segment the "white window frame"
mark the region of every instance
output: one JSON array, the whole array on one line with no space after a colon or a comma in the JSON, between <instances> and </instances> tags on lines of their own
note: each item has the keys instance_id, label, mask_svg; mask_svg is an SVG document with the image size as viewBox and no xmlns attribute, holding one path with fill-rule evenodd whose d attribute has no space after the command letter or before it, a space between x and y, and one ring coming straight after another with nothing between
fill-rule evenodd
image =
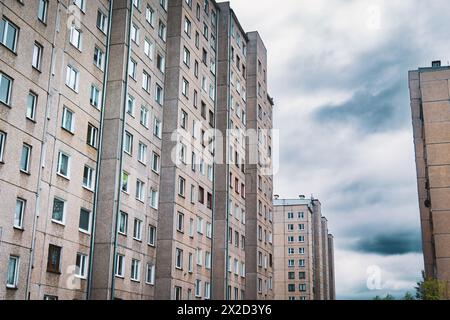
<instances>
[{"instance_id":1,"label":"white window frame","mask_svg":"<svg viewBox=\"0 0 450 320\"><path fill-rule=\"evenodd\" d=\"M70 178L70 164L71 156L66 153L62 151L59 151L58 153L57 172L58 175L68 179ZM67 164L66 173L62 172L63 167L62 166L62 159L65 157L67 160Z\"/></svg>"}]
</instances>

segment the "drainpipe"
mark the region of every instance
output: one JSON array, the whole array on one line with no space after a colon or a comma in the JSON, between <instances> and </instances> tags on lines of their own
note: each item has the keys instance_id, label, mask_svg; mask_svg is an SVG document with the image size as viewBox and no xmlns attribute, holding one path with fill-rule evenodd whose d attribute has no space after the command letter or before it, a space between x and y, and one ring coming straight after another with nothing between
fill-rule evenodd
<instances>
[{"instance_id":1,"label":"drainpipe","mask_svg":"<svg viewBox=\"0 0 450 320\"><path fill-rule=\"evenodd\" d=\"M35 206L32 230L32 241L30 251L29 261L27 275L27 279L25 296L25 300L30 299L30 290L31 276L34 266L34 262L36 242L37 220L40 213L40 208L39 204L40 200L40 193L42 186L42 169L45 165L45 156L46 138L48 123L52 94L50 94L51 80L54 72L55 50L56 37L59 30L61 4L58 0L57 9L57 14L55 22L55 30L53 38L51 59L50 64L50 74L47 85L47 101L45 111L45 115L43 132L41 146L39 170L38 171L38 178L37 189L35 195Z\"/></svg>"},{"instance_id":2,"label":"drainpipe","mask_svg":"<svg viewBox=\"0 0 450 320\"><path fill-rule=\"evenodd\" d=\"M230 134L229 129L230 114L229 114L231 98L231 89L228 87L231 80L231 28L232 18L231 9L229 9L228 33L227 42L228 49L227 68L227 107L226 118L227 122L226 127L226 160L227 173L226 182L226 221L226 250L225 255L226 253L225 287L225 300L230 300L231 298L228 294L229 273L228 271L230 267L229 254L229 224L230 210L233 208L230 208L229 203L230 196L229 192L230 186L230 171L229 156L228 154L230 149L229 146L230 139L229 134Z\"/></svg>"},{"instance_id":3,"label":"drainpipe","mask_svg":"<svg viewBox=\"0 0 450 320\"><path fill-rule=\"evenodd\" d=\"M95 182L94 205L92 214L90 248L90 255L88 272L87 293L86 299L90 300L92 296L93 269L96 227L98 205L99 197L99 192L98 194L101 169L101 157L103 149L104 119L104 112L106 104L106 93L109 70L110 44L111 40L112 16L114 0L110 0L108 21L107 40L106 44L105 63L102 91L102 101L100 117L99 143L97 153L97 164Z\"/></svg>"},{"instance_id":4,"label":"drainpipe","mask_svg":"<svg viewBox=\"0 0 450 320\"><path fill-rule=\"evenodd\" d=\"M134 7L132 0L130 0L129 3L130 7L129 16L127 35L127 39L126 43L128 47L127 52L127 57L125 73L125 87L123 101L123 107L122 114L123 122L121 136L119 163L120 169L119 174L116 180L116 184L118 189L118 193L115 211L115 220L114 239L113 262L113 269L111 273L111 293L110 300L114 300L115 296L115 273L117 262L116 255L117 257L118 237L118 219L120 210L121 198L121 186L123 167L123 159L124 153L123 149L124 145L124 139L126 123L126 107L128 96L128 91L129 77L128 73L129 63L131 52L131 29Z\"/></svg>"},{"instance_id":5,"label":"drainpipe","mask_svg":"<svg viewBox=\"0 0 450 320\"><path fill-rule=\"evenodd\" d=\"M217 139L214 139L213 175L214 179L213 186L212 212L211 237L211 260L214 253L214 244L213 246L214 232L215 230L214 225L216 209L216 178L215 180L216 172L216 161L215 161L217 153L216 149L217 145ZM216 43L215 48L216 56L215 79L215 93L214 110L214 129L217 130L217 108L218 102L217 104L218 96L217 78L218 68L218 40L219 42L218 31L219 17L220 11L217 6L216 15ZM210 279L211 277L210 286L210 298L211 298L213 290L214 285L212 279L212 274L213 264L211 261Z\"/></svg>"}]
</instances>

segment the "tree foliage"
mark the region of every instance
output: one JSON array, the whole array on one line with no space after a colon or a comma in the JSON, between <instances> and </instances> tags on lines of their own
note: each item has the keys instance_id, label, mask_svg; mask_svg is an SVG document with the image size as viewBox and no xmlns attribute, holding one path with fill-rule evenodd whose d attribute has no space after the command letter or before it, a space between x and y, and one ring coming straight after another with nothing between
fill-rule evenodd
<instances>
[{"instance_id":1,"label":"tree foliage","mask_svg":"<svg viewBox=\"0 0 450 320\"><path fill-rule=\"evenodd\" d=\"M416 298L419 300L447 300L447 287L445 282L436 279L426 278L425 274L426 273L422 272L423 280L417 283L416 292Z\"/></svg>"}]
</instances>

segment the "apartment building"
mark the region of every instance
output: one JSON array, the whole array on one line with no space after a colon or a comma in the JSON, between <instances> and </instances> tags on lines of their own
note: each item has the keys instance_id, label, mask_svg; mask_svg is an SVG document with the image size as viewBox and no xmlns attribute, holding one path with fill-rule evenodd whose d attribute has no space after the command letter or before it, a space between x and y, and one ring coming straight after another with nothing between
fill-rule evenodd
<instances>
[{"instance_id":1,"label":"apartment building","mask_svg":"<svg viewBox=\"0 0 450 320\"><path fill-rule=\"evenodd\" d=\"M231 7L229 2L220 3L218 46L218 70L219 74L218 83L217 128L222 134L223 138L217 143L222 152L216 156L215 186L216 206L214 224L214 237L220 241L214 241L213 252L213 299L219 299L238 300L245 299L246 281L246 199L246 183L245 174L246 166L245 141L247 102L247 56L248 38Z\"/></svg>"},{"instance_id":2,"label":"apartment building","mask_svg":"<svg viewBox=\"0 0 450 320\"><path fill-rule=\"evenodd\" d=\"M214 2L177 0L169 2L169 11L167 49L168 55L166 70L166 95L164 107L161 191L157 253L157 299L211 299L211 281L213 234L214 153L213 131L215 127L216 97L217 26L218 10Z\"/></svg>"},{"instance_id":3,"label":"apartment building","mask_svg":"<svg viewBox=\"0 0 450 320\"><path fill-rule=\"evenodd\" d=\"M85 0L31 1L5 0L0 5L1 22L0 35L0 198L4 207L0 212L0 266L0 284L0 299L269 299L273 297L272 234L272 180L270 168L271 136L263 130L272 128L272 101L267 92L267 52L258 33L245 33L229 4L205 0ZM251 142L245 135L246 126L260 131L258 162L249 162Z\"/></svg>"},{"instance_id":4,"label":"apartment building","mask_svg":"<svg viewBox=\"0 0 450 320\"><path fill-rule=\"evenodd\" d=\"M450 67L441 66L440 61L434 61L432 66L409 72L409 84L417 170L418 193L422 231L423 248L426 277L440 280L447 284L447 292L450 292L450 251L449 240L450 236L449 219L450 204L449 199L450 192L449 183L449 149L450 119L449 115L450 97L449 89Z\"/></svg>"},{"instance_id":5,"label":"apartment building","mask_svg":"<svg viewBox=\"0 0 450 320\"><path fill-rule=\"evenodd\" d=\"M335 294L333 236L328 233L327 219L322 216L320 200L314 199L307 199L303 196L298 199L280 199L275 196L274 205L274 287L276 300L335 300Z\"/></svg>"},{"instance_id":6,"label":"apartment building","mask_svg":"<svg viewBox=\"0 0 450 320\"><path fill-rule=\"evenodd\" d=\"M247 120L247 130L253 133L247 141L247 148L246 152L247 162L246 170L247 192L246 196L247 218L246 230L247 238L246 246L247 258L247 298L255 300L269 300L274 298L273 275L274 270L273 257L274 252L273 243L273 173L272 136L274 103L268 92L267 85L267 50L262 40L257 32L251 32L247 34L249 39L248 52L248 71L247 88L248 92L247 103L248 107Z\"/></svg>"}]
</instances>

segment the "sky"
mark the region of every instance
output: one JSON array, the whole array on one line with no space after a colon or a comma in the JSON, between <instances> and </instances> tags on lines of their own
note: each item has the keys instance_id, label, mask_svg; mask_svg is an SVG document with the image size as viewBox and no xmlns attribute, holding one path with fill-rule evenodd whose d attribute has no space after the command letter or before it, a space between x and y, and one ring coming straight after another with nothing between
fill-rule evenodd
<instances>
[{"instance_id":1,"label":"sky","mask_svg":"<svg viewBox=\"0 0 450 320\"><path fill-rule=\"evenodd\" d=\"M336 291L338 299L368 299L389 293L401 298L408 290L413 293L416 282L420 280L423 263L414 153L408 85L408 71L431 65L431 60L440 60L447 66L450 59L450 43L447 38L450 25L448 17L440 12L449 5L445 0L283 0L231 0L231 4L246 31L258 30L268 50L268 74L269 94L275 98L274 127L280 130L280 168L275 177L275 193L282 198L296 198L302 194L320 199L324 216L328 218L330 231L335 237Z\"/></svg>"}]
</instances>

